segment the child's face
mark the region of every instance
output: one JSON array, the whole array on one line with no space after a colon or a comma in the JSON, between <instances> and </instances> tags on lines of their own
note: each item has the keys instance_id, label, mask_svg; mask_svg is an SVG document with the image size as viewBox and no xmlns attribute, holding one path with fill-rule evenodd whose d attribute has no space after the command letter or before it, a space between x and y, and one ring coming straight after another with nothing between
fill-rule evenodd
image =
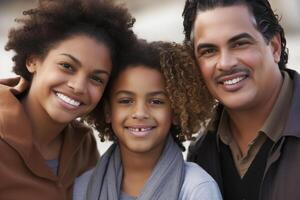
<instances>
[{"instance_id":1,"label":"child's face","mask_svg":"<svg viewBox=\"0 0 300 200\"><path fill-rule=\"evenodd\" d=\"M110 53L107 47L103 44L88 36L82 35L76 35L62 41L52 49L49 52L43 60L33 56L27 60L27 68L33 75L31 87L27 99L31 103L33 111L42 119L49 118L55 122L62 124L68 123L74 119L89 113L98 103L102 95L110 74L112 66Z\"/></svg>"},{"instance_id":2,"label":"child's face","mask_svg":"<svg viewBox=\"0 0 300 200\"><path fill-rule=\"evenodd\" d=\"M110 104L110 116L106 122L111 122L113 130L118 139L121 149L121 150L133 152L137 153L156 152L160 153L163 147L172 122L172 112L170 103L165 91L165 82L160 72L154 69L139 65L139 66L130 67L123 71L114 82L111 93Z\"/></svg>"}]
</instances>

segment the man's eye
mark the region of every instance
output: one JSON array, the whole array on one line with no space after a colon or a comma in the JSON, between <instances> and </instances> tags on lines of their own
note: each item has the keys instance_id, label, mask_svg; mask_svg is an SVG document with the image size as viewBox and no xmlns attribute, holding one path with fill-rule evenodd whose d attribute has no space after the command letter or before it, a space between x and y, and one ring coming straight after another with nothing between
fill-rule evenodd
<instances>
[{"instance_id":1,"label":"man's eye","mask_svg":"<svg viewBox=\"0 0 300 200\"><path fill-rule=\"evenodd\" d=\"M203 57L208 57L214 55L214 53L217 51L214 49L204 49L200 51L199 54L200 57L205 56Z\"/></svg>"},{"instance_id":2,"label":"man's eye","mask_svg":"<svg viewBox=\"0 0 300 200\"><path fill-rule=\"evenodd\" d=\"M237 48L246 46L250 44L248 41L241 41L237 42L233 44L233 48Z\"/></svg>"}]
</instances>

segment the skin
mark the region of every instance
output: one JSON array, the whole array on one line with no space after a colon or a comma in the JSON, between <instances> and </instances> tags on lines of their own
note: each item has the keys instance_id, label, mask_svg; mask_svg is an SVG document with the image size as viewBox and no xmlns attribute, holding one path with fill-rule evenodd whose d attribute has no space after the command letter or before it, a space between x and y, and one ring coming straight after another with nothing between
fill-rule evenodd
<instances>
[{"instance_id":1,"label":"skin","mask_svg":"<svg viewBox=\"0 0 300 200\"><path fill-rule=\"evenodd\" d=\"M245 5L235 5L235 6L221 7L205 11L199 11L194 24L194 43L195 55L206 84L209 90L214 97L224 105L230 116L230 127L234 138L237 142L244 153L247 149L249 144L256 136L270 112L276 100L282 84L282 77L278 65L281 50L280 43L280 36L276 35L268 42L264 39L262 34L256 29L256 23L254 18Z\"/></svg>"},{"instance_id":2,"label":"skin","mask_svg":"<svg viewBox=\"0 0 300 200\"><path fill-rule=\"evenodd\" d=\"M119 143L124 171L122 190L132 196L138 196L151 173L162 151L172 123L172 112L170 103L165 91L165 82L160 72L143 65L139 65L125 69L114 82L111 94L110 105L110 115L107 121L111 123L114 132L118 139Z\"/></svg>"},{"instance_id":3,"label":"skin","mask_svg":"<svg viewBox=\"0 0 300 200\"><path fill-rule=\"evenodd\" d=\"M88 36L82 34L72 36L60 42L53 47L43 59L37 56L30 56L27 61L27 68L33 75L32 83L27 96L22 101L23 106L31 122L33 129L34 142L44 158L48 160L59 157L59 152L62 142L60 134L67 124L76 118L87 114L93 110L100 100L109 77L112 66L110 53L107 47L102 43Z\"/></svg>"}]
</instances>

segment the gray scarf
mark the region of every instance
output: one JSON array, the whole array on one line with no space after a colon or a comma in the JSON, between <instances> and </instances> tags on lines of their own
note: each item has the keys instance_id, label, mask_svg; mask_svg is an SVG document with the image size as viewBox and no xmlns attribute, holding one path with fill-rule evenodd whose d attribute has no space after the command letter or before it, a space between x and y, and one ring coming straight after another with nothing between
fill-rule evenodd
<instances>
[{"instance_id":1,"label":"gray scarf","mask_svg":"<svg viewBox=\"0 0 300 200\"><path fill-rule=\"evenodd\" d=\"M184 180L184 162L182 154L179 148L172 138L169 136L163 152L154 169L151 175L147 181L141 193L136 200L177 200ZM96 167L89 182L87 192L87 200L119 200L122 179L123 171L120 155L120 151L118 146L115 142L101 158Z\"/></svg>"}]
</instances>

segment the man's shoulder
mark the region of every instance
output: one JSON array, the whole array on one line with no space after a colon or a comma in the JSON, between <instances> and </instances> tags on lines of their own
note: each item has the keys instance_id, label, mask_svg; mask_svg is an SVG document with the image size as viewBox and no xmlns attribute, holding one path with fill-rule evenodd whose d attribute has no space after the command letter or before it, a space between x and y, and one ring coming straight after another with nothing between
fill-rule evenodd
<instances>
[{"instance_id":1,"label":"man's shoulder","mask_svg":"<svg viewBox=\"0 0 300 200\"><path fill-rule=\"evenodd\" d=\"M216 132L210 131L198 136L196 140L192 142L191 143L188 150L188 160L191 161L195 162L195 157L202 156L203 153L204 155L207 151L211 151L211 149L216 149L217 147L217 143Z\"/></svg>"}]
</instances>

